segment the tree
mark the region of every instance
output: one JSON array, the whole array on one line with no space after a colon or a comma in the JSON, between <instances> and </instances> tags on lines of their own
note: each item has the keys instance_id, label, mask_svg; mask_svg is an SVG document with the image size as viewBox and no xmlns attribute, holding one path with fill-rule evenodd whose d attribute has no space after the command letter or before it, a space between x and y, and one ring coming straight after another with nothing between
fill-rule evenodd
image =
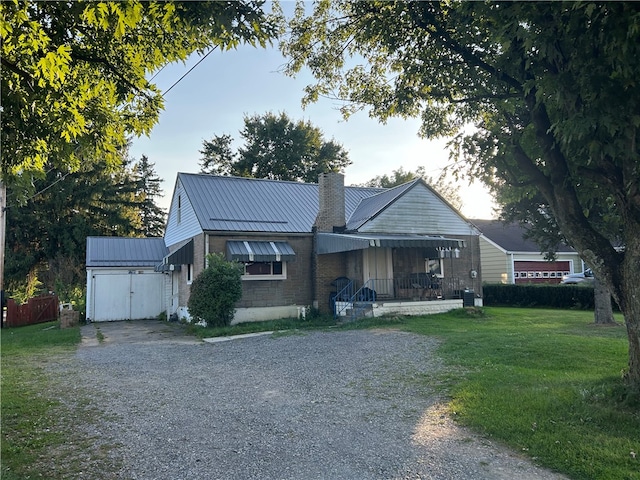
<instances>
[{"instance_id":1,"label":"tree","mask_svg":"<svg viewBox=\"0 0 640 480\"><path fill-rule=\"evenodd\" d=\"M245 116L243 130L239 133L244 143L234 154L231 149L232 138L228 135L214 136L211 142L205 141L200 163L202 173L233 175L247 177L309 182L317 182L319 174L343 169L350 164L347 153L342 146L334 141L325 141L322 131L307 121L292 121L284 112L277 115L269 112L263 115Z\"/></svg>"},{"instance_id":2,"label":"tree","mask_svg":"<svg viewBox=\"0 0 640 480\"><path fill-rule=\"evenodd\" d=\"M147 232L142 213L150 199L142 199L138 193L139 182L124 159L116 171L99 162L89 162L81 166L81 170L74 173L65 173L55 170L48 171L43 179L35 179L34 185L38 192L21 205L12 202L7 211L6 281L10 292L23 288L26 279L41 279L49 290L59 290L56 283L74 286L83 284L85 279L86 237L98 235L115 236L144 236Z\"/></svg>"},{"instance_id":3,"label":"tree","mask_svg":"<svg viewBox=\"0 0 640 480\"><path fill-rule=\"evenodd\" d=\"M229 135L214 135L211 141L203 141L203 149L199 151L202 155L200 163L201 169L201 173L205 173L215 175L231 175L233 170L233 165L236 160L236 154L232 148L233 138Z\"/></svg>"},{"instance_id":4,"label":"tree","mask_svg":"<svg viewBox=\"0 0 640 480\"><path fill-rule=\"evenodd\" d=\"M146 156L142 155L141 159L133 165L132 175L136 186L135 196L138 203L137 208L139 212L141 221L143 235L152 237L157 236L162 236L165 224L165 211L155 203L155 199L163 195L161 187L162 180L156 175L154 163L150 162Z\"/></svg>"},{"instance_id":5,"label":"tree","mask_svg":"<svg viewBox=\"0 0 640 480\"><path fill-rule=\"evenodd\" d=\"M208 254L207 259L207 266L192 282L188 306L189 314L197 321L204 321L207 326L229 326L235 314L234 304L242 297L242 265L236 262L227 262L221 254Z\"/></svg>"},{"instance_id":6,"label":"tree","mask_svg":"<svg viewBox=\"0 0 640 480\"><path fill-rule=\"evenodd\" d=\"M409 171L405 171L402 166L392 172L392 176L385 175L377 176L367 182L362 186L372 187L391 188L411 181L418 178L421 178L448 201L451 205L459 211L462 207L463 203L459 193L459 187L451 182L446 182L443 175L436 181L430 176L426 174L424 166L419 166L415 172Z\"/></svg>"},{"instance_id":7,"label":"tree","mask_svg":"<svg viewBox=\"0 0 640 480\"><path fill-rule=\"evenodd\" d=\"M114 166L119 160L118 151L126 142L127 134L148 134L155 123L163 106L163 94L149 79L149 74L172 62L183 61L193 52L203 53L212 48L230 49L243 42L264 46L277 32L277 18L264 14L261 1L195 2L146 2L135 0L120 2L87 2L77 1L33 2L14 0L0 3L0 13L2 102L3 110L2 135L3 154L0 179L8 184L18 182L24 188L31 184L32 177L42 177L50 167L62 172L77 171L86 158L98 159Z\"/></svg>"},{"instance_id":8,"label":"tree","mask_svg":"<svg viewBox=\"0 0 640 480\"><path fill-rule=\"evenodd\" d=\"M307 17L303 5L297 8L289 39L281 47L290 60L287 72L294 74L306 65L319 81L306 89L305 102L316 100L321 95L333 95L345 100L344 114L369 106L371 115L383 120L395 116L422 118L421 136L450 136L453 157L468 174L494 185L512 185L537 189L551 210L561 232L611 292L624 315L629 344L629 367L625 377L635 396L640 396L640 201L640 154L638 148L640 113L640 4L629 2L513 2L320 2ZM611 235L589 216L594 205L606 210L603 204L611 204L611 211L620 221L624 250L615 250L610 241Z\"/></svg>"},{"instance_id":9,"label":"tree","mask_svg":"<svg viewBox=\"0 0 640 480\"><path fill-rule=\"evenodd\" d=\"M567 244L568 240L561 233L551 210L539 192L535 189L509 185L502 185L493 189L498 204L502 205L502 219L507 222L517 222L526 228L525 238L531 239L537 243L546 254L547 259L555 259L555 253L560 243ZM596 275L594 279L594 324L609 325L618 324L614 321L610 291L601 283ZM600 231L610 232L612 245L619 245L620 225L617 225L617 218L609 212L591 210L590 215L592 222L598 222Z\"/></svg>"}]
</instances>

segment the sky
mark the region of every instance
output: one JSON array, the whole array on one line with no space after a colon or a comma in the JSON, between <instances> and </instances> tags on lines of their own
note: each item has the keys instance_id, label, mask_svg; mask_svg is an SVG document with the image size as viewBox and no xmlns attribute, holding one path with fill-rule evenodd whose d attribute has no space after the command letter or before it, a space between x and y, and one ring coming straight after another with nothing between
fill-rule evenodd
<instances>
[{"instance_id":1,"label":"sky","mask_svg":"<svg viewBox=\"0 0 640 480\"><path fill-rule=\"evenodd\" d=\"M228 134L237 140L244 125L244 115L285 112L293 121L307 120L322 130L325 140L335 140L347 150L352 164L344 170L346 185L361 184L377 176L390 174L401 167L406 171L414 171L420 166L424 166L427 174L436 180L449 161L445 140L430 141L418 138L419 120L393 119L384 124L368 116L367 111L359 112L344 121L335 102L325 98L303 109L301 105L304 87L314 81L310 74L303 72L295 78L287 77L280 71L286 60L275 46L265 49L241 45L237 50L223 51L215 50L165 95L165 108L150 135L133 139L129 155L137 160L144 154L154 163L156 172L163 181L164 196L157 203L168 210L177 172L198 173L203 142L217 135ZM470 184L466 179L460 182L460 192L463 202L461 212L468 218L494 218L494 205L486 189L478 182ZM195 54L185 64L175 64L166 67L152 80L162 91L166 91L201 59Z\"/></svg>"}]
</instances>

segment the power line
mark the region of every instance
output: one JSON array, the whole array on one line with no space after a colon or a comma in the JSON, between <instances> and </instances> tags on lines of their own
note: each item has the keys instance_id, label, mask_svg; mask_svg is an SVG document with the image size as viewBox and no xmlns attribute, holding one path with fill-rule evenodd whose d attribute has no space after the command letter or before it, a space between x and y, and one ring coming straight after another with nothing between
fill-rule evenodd
<instances>
[{"instance_id":1,"label":"power line","mask_svg":"<svg viewBox=\"0 0 640 480\"><path fill-rule=\"evenodd\" d=\"M192 71L218 47L214 45L202 58L171 86L163 93L163 97L172 89L182 80Z\"/></svg>"}]
</instances>

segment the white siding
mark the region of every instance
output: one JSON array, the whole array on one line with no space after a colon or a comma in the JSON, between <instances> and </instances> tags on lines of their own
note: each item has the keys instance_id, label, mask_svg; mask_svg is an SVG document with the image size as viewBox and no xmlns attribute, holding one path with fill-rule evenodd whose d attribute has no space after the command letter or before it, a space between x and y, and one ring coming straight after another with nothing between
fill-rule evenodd
<instances>
[{"instance_id":1,"label":"white siding","mask_svg":"<svg viewBox=\"0 0 640 480\"><path fill-rule=\"evenodd\" d=\"M407 192L377 216L363 225L358 231L365 233L369 232L384 233L403 233L437 235L472 235L477 233L476 229L424 185L418 184Z\"/></svg>"},{"instance_id":2,"label":"white siding","mask_svg":"<svg viewBox=\"0 0 640 480\"><path fill-rule=\"evenodd\" d=\"M181 181L177 180L169 212L165 236L165 245L169 246L193 237L203 232L194 210L185 192ZM180 208L178 207L179 201L180 198Z\"/></svg>"}]
</instances>

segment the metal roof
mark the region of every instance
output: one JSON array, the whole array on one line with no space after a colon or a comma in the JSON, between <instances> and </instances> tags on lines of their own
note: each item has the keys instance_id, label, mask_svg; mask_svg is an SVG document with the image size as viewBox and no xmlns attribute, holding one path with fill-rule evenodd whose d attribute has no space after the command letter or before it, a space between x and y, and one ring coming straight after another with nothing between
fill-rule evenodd
<instances>
[{"instance_id":1,"label":"metal roof","mask_svg":"<svg viewBox=\"0 0 640 480\"><path fill-rule=\"evenodd\" d=\"M86 267L152 267L160 263L168 253L163 238L138 238L116 237L87 237L86 252Z\"/></svg>"},{"instance_id":2,"label":"metal roof","mask_svg":"<svg viewBox=\"0 0 640 480\"><path fill-rule=\"evenodd\" d=\"M518 252L532 252L541 253L541 247L532 240L523 238L527 232L526 228L516 223L510 223L506 224L498 220L489 220L475 219L469 221L478 227L482 234L487 238L506 251L511 253ZM564 244L558 244L556 252L569 253L575 252L575 250Z\"/></svg>"},{"instance_id":3,"label":"metal roof","mask_svg":"<svg viewBox=\"0 0 640 480\"><path fill-rule=\"evenodd\" d=\"M201 226L204 231L235 231L258 232L310 233L318 213L318 184L237 177L213 176L214 175L178 173L178 179L182 184ZM345 191L345 214L348 219L356 209L362 200L385 190L380 188L354 187L346 186Z\"/></svg>"}]
</instances>

